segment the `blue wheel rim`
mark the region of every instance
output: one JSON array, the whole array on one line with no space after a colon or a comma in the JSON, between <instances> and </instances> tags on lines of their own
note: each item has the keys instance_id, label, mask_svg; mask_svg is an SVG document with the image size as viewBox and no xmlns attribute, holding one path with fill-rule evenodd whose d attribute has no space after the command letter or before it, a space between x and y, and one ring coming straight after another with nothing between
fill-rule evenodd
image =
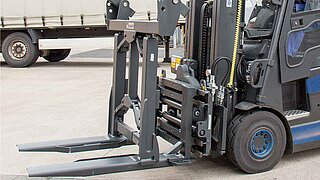
<instances>
[{"instance_id":1,"label":"blue wheel rim","mask_svg":"<svg viewBox=\"0 0 320 180\"><path fill-rule=\"evenodd\" d=\"M271 154L274 144L274 139L273 135L270 130L266 129L259 129L261 130L257 130L253 135L250 142L250 148L251 152L256 158L261 159L266 157Z\"/></svg>"}]
</instances>

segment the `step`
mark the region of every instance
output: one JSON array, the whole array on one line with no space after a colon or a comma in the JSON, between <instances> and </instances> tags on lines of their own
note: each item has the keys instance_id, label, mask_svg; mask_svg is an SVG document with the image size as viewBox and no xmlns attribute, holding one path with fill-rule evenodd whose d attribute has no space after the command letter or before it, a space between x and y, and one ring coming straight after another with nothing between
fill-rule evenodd
<instances>
[{"instance_id":1,"label":"step","mask_svg":"<svg viewBox=\"0 0 320 180\"><path fill-rule=\"evenodd\" d=\"M301 118L308 117L310 114L310 112L302 110L288 110L290 111L285 111L284 114L288 121Z\"/></svg>"}]
</instances>

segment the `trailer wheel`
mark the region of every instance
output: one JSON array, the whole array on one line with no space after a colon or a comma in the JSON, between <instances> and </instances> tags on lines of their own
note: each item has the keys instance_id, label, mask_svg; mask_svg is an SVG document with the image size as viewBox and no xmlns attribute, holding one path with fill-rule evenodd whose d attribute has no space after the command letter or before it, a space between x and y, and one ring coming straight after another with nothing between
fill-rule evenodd
<instances>
[{"instance_id":1,"label":"trailer wheel","mask_svg":"<svg viewBox=\"0 0 320 180\"><path fill-rule=\"evenodd\" d=\"M71 49L63 49L59 50L50 50L48 55L43 57L45 59L50 62L58 62L63 60L67 58L69 55L71 51Z\"/></svg>"},{"instance_id":2,"label":"trailer wheel","mask_svg":"<svg viewBox=\"0 0 320 180\"><path fill-rule=\"evenodd\" d=\"M269 112L263 111L255 111L243 116L240 118L236 118L229 124L228 133L228 142L227 153L232 162L237 166L244 171L248 173L257 173L264 172L270 170L279 162L283 155L285 150L286 144L286 133L285 128L283 124L279 118L275 115Z\"/></svg>"},{"instance_id":3,"label":"trailer wheel","mask_svg":"<svg viewBox=\"0 0 320 180\"><path fill-rule=\"evenodd\" d=\"M26 34L21 32L17 32L11 34L7 36L3 42L2 47L2 51L4 59L7 63L8 65L12 67L21 68L29 66L35 63L37 60L39 56L39 51L37 45L32 43L32 42L31 38Z\"/></svg>"}]
</instances>

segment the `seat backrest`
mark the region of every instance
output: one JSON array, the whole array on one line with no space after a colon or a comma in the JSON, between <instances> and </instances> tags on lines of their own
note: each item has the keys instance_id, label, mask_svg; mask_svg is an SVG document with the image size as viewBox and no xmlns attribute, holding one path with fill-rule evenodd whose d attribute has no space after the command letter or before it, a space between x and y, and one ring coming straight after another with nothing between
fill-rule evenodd
<instances>
[{"instance_id":1,"label":"seat backrest","mask_svg":"<svg viewBox=\"0 0 320 180\"><path fill-rule=\"evenodd\" d=\"M271 29L273 25L274 17L275 15L273 11L267 8L262 8L257 16L257 18L255 24L254 23L253 28L262 29Z\"/></svg>"}]
</instances>

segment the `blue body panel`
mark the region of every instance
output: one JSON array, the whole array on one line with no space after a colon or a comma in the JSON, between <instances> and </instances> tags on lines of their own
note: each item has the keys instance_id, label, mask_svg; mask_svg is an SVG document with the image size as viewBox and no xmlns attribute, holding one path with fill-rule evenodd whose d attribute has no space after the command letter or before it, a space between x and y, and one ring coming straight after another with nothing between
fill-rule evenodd
<instances>
[{"instance_id":1,"label":"blue body panel","mask_svg":"<svg viewBox=\"0 0 320 180\"><path fill-rule=\"evenodd\" d=\"M299 145L313 142L320 141L320 121L316 121L318 122L311 123L309 124L296 126L291 128L293 140L294 145Z\"/></svg>"},{"instance_id":2,"label":"blue body panel","mask_svg":"<svg viewBox=\"0 0 320 180\"><path fill-rule=\"evenodd\" d=\"M318 76L315 76L307 80L307 90L308 94L311 94L320 93L320 75L316 75Z\"/></svg>"}]
</instances>

